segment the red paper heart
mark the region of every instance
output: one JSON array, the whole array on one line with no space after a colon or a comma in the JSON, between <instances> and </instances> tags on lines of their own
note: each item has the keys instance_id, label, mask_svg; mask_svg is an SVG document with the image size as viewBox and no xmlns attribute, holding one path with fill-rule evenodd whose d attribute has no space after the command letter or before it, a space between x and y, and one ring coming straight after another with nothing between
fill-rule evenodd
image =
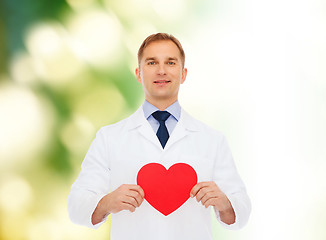
<instances>
[{"instance_id":1,"label":"red paper heart","mask_svg":"<svg viewBox=\"0 0 326 240\"><path fill-rule=\"evenodd\" d=\"M137 177L137 184L141 186L145 193L145 198L149 204L164 215L166 216L178 209L181 205L185 203L190 196L190 192L193 187L197 182L197 175L194 169L190 165L183 163L178 163L171 166L168 170L160 164L156 163L150 163L143 166L139 171Z\"/></svg>"}]
</instances>

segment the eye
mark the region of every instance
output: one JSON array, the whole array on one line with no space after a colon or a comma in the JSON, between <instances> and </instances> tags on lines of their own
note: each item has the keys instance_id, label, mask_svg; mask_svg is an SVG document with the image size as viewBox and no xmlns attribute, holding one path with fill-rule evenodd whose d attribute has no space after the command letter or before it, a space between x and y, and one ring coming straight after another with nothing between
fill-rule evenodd
<instances>
[{"instance_id":1,"label":"eye","mask_svg":"<svg viewBox=\"0 0 326 240\"><path fill-rule=\"evenodd\" d=\"M153 61L151 61L146 64L150 65L154 65L156 63Z\"/></svg>"},{"instance_id":2,"label":"eye","mask_svg":"<svg viewBox=\"0 0 326 240\"><path fill-rule=\"evenodd\" d=\"M175 62L171 61L167 63L169 64L167 65L175 65Z\"/></svg>"}]
</instances>

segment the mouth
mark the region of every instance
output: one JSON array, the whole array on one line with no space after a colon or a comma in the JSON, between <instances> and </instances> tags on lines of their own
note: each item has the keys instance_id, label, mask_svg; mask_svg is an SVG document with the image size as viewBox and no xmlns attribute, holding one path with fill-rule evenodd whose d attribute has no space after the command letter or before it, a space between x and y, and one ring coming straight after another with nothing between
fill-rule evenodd
<instances>
[{"instance_id":1,"label":"mouth","mask_svg":"<svg viewBox=\"0 0 326 240\"><path fill-rule=\"evenodd\" d=\"M154 84L162 85L167 84L171 82L170 80L156 80L155 82L154 80Z\"/></svg>"}]
</instances>

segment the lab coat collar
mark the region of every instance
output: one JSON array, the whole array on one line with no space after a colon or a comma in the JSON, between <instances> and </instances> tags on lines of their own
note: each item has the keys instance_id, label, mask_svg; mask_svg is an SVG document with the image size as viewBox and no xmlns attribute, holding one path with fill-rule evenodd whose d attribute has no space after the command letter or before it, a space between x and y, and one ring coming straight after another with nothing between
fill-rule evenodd
<instances>
[{"instance_id":1,"label":"lab coat collar","mask_svg":"<svg viewBox=\"0 0 326 240\"><path fill-rule=\"evenodd\" d=\"M128 131L136 129L146 138L159 148L163 150L163 149L157 137L149 123L144 116L142 105L138 110L127 119L127 127ZM179 120L168 141L164 149L165 151L169 148L175 143L180 140L184 137L189 134L200 130L196 120L195 120L187 113L181 108L181 115Z\"/></svg>"}]
</instances>

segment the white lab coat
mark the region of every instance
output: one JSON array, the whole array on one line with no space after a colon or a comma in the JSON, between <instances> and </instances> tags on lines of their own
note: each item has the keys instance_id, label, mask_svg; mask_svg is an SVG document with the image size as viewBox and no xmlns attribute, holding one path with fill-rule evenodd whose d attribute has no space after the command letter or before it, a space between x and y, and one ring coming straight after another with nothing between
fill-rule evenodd
<instances>
[{"instance_id":1,"label":"white lab coat","mask_svg":"<svg viewBox=\"0 0 326 240\"><path fill-rule=\"evenodd\" d=\"M237 172L225 137L219 132L194 119L182 109L180 118L164 149L162 147L152 128L144 116L142 106L133 115L115 124L103 127L98 132L82 164L82 170L76 181L72 186L68 199L68 210L71 220L76 223L94 228L99 227L103 222L93 226L91 222L91 216L101 198L123 184L136 184L136 179L139 169L146 164L153 162L160 163L167 169L175 163L182 162L191 165L197 173L198 182L207 181L214 181L228 197L234 209L236 216L236 222L231 225L227 225L220 221L218 211L215 218L225 227L231 229L238 229L245 225L249 217L251 209L250 201L246 193L245 187ZM135 239L150 240L154 239L158 240L203 239L212 239L211 226L211 207L207 209L193 198L189 198L179 209L169 215L165 216L153 208L146 200L132 213L126 210L112 215L111 240L130 240Z\"/></svg>"}]
</instances>

